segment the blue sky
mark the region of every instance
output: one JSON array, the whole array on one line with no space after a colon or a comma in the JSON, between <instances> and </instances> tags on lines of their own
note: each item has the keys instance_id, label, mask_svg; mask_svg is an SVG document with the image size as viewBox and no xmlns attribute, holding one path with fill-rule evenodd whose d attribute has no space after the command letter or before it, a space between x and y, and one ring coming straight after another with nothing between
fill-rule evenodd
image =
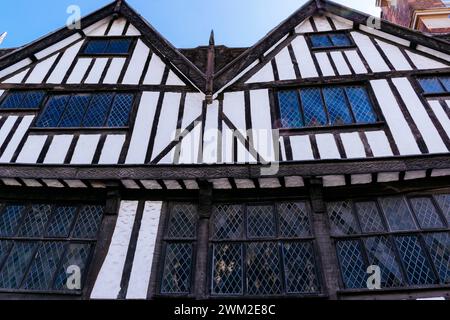
<instances>
[{"instance_id":1,"label":"blue sky","mask_svg":"<svg viewBox=\"0 0 450 320\"><path fill-rule=\"evenodd\" d=\"M181 48L203 45L207 43L210 31L214 28L217 44L224 44L232 47L251 46L303 4L307 0L128 0L128 2L174 45ZM66 12L67 6L74 4L81 8L82 17L111 2L110 0L2 0L0 6L0 33L7 31L7 36L0 48L14 47L23 45L55 30L63 26L68 16ZM379 11L375 6L375 0L336 0L343 4L379 16Z\"/></svg>"}]
</instances>

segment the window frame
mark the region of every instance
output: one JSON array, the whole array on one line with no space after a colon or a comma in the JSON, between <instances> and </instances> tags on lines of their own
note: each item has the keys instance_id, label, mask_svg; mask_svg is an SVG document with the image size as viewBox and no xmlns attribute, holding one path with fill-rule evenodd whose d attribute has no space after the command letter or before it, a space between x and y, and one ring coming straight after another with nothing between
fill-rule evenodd
<instances>
[{"instance_id":1,"label":"window frame","mask_svg":"<svg viewBox=\"0 0 450 320\"><path fill-rule=\"evenodd\" d=\"M304 34L304 35L310 50L315 52L320 51L340 51L344 49L353 49L357 48L357 46L349 30L330 30L332 31L310 32ZM322 35L328 36L331 42L330 35L339 35L342 34L346 35L348 39L349 39L351 44L347 46L336 46L318 47L314 47L312 40L312 36L324 36Z\"/></svg>"},{"instance_id":2,"label":"window frame","mask_svg":"<svg viewBox=\"0 0 450 320\"><path fill-rule=\"evenodd\" d=\"M401 274L403 282L403 286L385 287L375 291L376 292L396 291L420 289L430 289L446 287L450 288L450 284L443 284L435 265L432 259L427 245L425 241L424 236L429 234L450 233L450 225L446 220L443 212L435 197L441 194L450 194L447 192L427 192L423 192L388 194L379 194L362 196L350 197L341 196L336 198L326 199L326 203L346 201L350 201L351 205L352 215L359 229L358 233L350 235L339 235L333 234L329 217L328 209L326 210L327 222L330 232L331 241L335 252L337 265L339 269L339 277L338 275L339 286L338 293L360 293L373 291L366 288L347 288L345 283L343 270L338 252L338 242L353 241L357 241L359 246L361 255L364 262L363 268L370 265L367 250L364 244L364 240L368 238L385 238L391 246L393 252ZM432 273L435 278L435 283L424 285L415 285L409 284L408 273L406 270L395 240L396 237L401 237L403 236L409 236L417 238ZM390 231L389 223L378 199L386 197L399 197L405 200L412 219L416 227L416 230L410 230ZM412 207L411 202L415 198L430 198L435 209L436 209L440 219L443 223L444 227L440 228L422 228ZM360 218L357 212L355 204L362 202L374 202L380 215L381 221L385 230L374 232L364 232L361 226Z\"/></svg>"},{"instance_id":3,"label":"window frame","mask_svg":"<svg viewBox=\"0 0 450 320\"><path fill-rule=\"evenodd\" d=\"M5 90L0 97L0 106L1 106L6 98L12 93L27 92L43 92L44 96L38 107L34 108L2 108L0 107L0 114L17 113L28 113L39 112L46 103L47 101L48 95L48 91L44 89L38 89L40 88L35 89L19 88L13 88L9 89L3 89Z\"/></svg>"},{"instance_id":4,"label":"window frame","mask_svg":"<svg viewBox=\"0 0 450 320\"><path fill-rule=\"evenodd\" d=\"M324 84L322 83L316 84L284 86L277 88L275 88L270 91L273 96L274 107L272 109L272 117L274 120L274 128L280 130L281 135L287 135L304 132L333 131L340 129L371 128L384 129L386 121L380 107L375 95L370 85L369 81L354 81L352 82L345 82L333 84ZM304 110L300 96L300 91L306 89L319 89L321 92L321 98L327 119L329 122L330 117L328 108L323 94L323 90L329 88L345 88L347 87L360 87L365 89L372 107L373 114L377 120L372 123L362 123L354 122L347 124L330 124L314 126L294 127L283 127L279 99L279 93L285 91L296 91L296 94L300 109L299 112L304 121ZM352 121L356 119L346 92L344 91L347 106L350 106L349 110Z\"/></svg>"},{"instance_id":5,"label":"window frame","mask_svg":"<svg viewBox=\"0 0 450 320\"><path fill-rule=\"evenodd\" d=\"M444 89L445 91L445 87L440 79L446 77L450 78L450 74L448 73L436 74L429 74L425 73L423 74L417 74L413 76L416 87L420 89L420 93L421 93L423 97L428 98L446 98L450 99L450 90L448 91L433 93L426 92L420 82L421 79L432 78L436 78Z\"/></svg>"},{"instance_id":6,"label":"window frame","mask_svg":"<svg viewBox=\"0 0 450 320\"><path fill-rule=\"evenodd\" d=\"M140 93L136 90L129 90L127 91L123 90L113 91L109 90L93 91L80 90L82 91L66 90L62 91L48 90L40 109L34 110L36 111L36 115L31 124L29 130L31 132L56 132L60 131L69 132L81 132L85 131L89 132L124 131L133 126L137 112L137 106L140 100ZM78 95L90 95L88 107L89 107L94 95L100 95L102 94L112 94L113 98L110 105L109 104L107 115L105 119L105 126L99 127L85 127L81 126L75 127L45 127L37 126L37 124L43 114L50 99L55 96L70 96L70 97ZM106 126L111 112L115 97L120 94L126 94L134 96L130 107L130 111L128 117L128 123L126 126L114 127ZM63 115L64 115L67 110L68 101L67 101L58 123L59 124ZM86 109L82 119L81 120L81 125L82 125L88 109Z\"/></svg>"},{"instance_id":7,"label":"window frame","mask_svg":"<svg viewBox=\"0 0 450 320\"><path fill-rule=\"evenodd\" d=\"M138 40L141 36L126 36L128 35L122 36L100 36L86 37L86 38L77 56L80 57L128 57L132 55L136 46ZM127 39L131 41L128 52L126 53L84 53L90 41L97 41L102 40L100 41L121 40L125 40Z\"/></svg>"},{"instance_id":8,"label":"window frame","mask_svg":"<svg viewBox=\"0 0 450 320\"><path fill-rule=\"evenodd\" d=\"M7 294L14 294L28 296L39 295L54 296L81 297L86 295L92 285L90 277L90 274L95 267L95 262L98 251L99 236L106 220L105 204L100 201L86 200L65 200L61 199L51 200L28 200L20 199L14 200L9 199L1 201L0 210L3 211L3 208L8 205L23 205L24 207L20 221L16 228L17 233L23 224L30 209L34 205L51 205L51 212L49 218L45 225L42 235L38 237L24 236L19 236L16 234L13 236L0 236L0 241L7 241L25 243L33 243L37 246L32 250L32 255L29 261L27 261L25 274L21 280L21 286L23 285L28 276L36 256L43 243L59 242L64 243L64 248L58 263L58 267L53 276L52 284L56 282L57 275L67 252L67 248L69 244L86 244L90 246L90 251L88 256L85 261L85 268L82 276L81 289L72 291L68 290L58 290L50 288L45 290L10 289L0 288L0 296ZM76 224L80 215L82 208L87 206L98 206L102 207L102 216L98 224L97 232L93 238L76 238L72 236ZM77 207L75 218L70 227L71 232L68 237L45 236L54 215L56 207ZM8 249L8 254L0 260L0 271L2 270L14 245Z\"/></svg>"},{"instance_id":9,"label":"window frame","mask_svg":"<svg viewBox=\"0 0 450 320\"><path fill-rule=\"evenodd\" d=\"M214 235L214 214L212 211L209 223L209 230L208 239L206 285L208 299L214 300L227 299L245 299L278 298L282 299L297 298L318 298L326 296L325 279L322 266L320 249L317 243L314 227L312 206L310 202L309 198L302 197L300 198L287 198L263 200L247 199L240 199L220 201L214 201L213 207L219 205L241 205L243 208L243 227L244 235L239 239L216 239ZM245 245L251 243L272 243L276 245L279 252L280 277L282 293L271 295L248 295L245 283L246 277L245 256L246 252ZM284 243L308 243L312 246L314 263L319 291L314 293L288 293L286 289L286 278L284 270L283 254L281 244ZM243 279L242 294L214 294L212 291L214 245L228 243L242 245ZM306 204L308 220L310 227L310 235L302 237L282 237L279 233L279 221L277 209L277 205L285 203L294 203L296 202L302 202ZM245 235L247 232L247 208L250 206L270 206L273 210L276 236L272 237L250 238Z\"/></svg>"},{"instance_id":10,"label":"window frame","mask_svg":"<svg viewBox=\"0 0 450 320\"><path fill-rule=\"evenodd\" d=\"M177 200L172 201L168 201L165 211L161 217L162 223L159 227L162 234L159 241L160 243L160 256L157 262L158 263L156 279L157 279L155 296L165 298L189 298L195 296L195 282L198 245L198 224L199 220L198 211L198 206L195 201ZM189 277L190 287L188 293L163 293L162 290L163 284L165 263L167 254L167 246L172 243L188 243L192 246L191 268ZM195 205L197 210L197 214L195 218L195 238L171 238L168 234L173 207L180 204Z\"/></svg>"}]
</instances>

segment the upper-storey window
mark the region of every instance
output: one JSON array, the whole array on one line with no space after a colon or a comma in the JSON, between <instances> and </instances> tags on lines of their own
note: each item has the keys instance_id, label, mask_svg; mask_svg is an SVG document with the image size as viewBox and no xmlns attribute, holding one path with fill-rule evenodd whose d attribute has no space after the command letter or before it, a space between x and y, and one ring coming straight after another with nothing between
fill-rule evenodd
<instances>
[{"instance_id":1,"label":"upper-storey window","mask_svg":"<svg viewBox=\"0 0 450 320\"><path fill-rule=\"evenodd\" d=\"M94 39L88 40L83 49L82 53L86 55L115 55L128 54L130 50L132 42L132 39L126 38L116 38L110 39L107 38L103 39Z\"/></svg>"},{"instance_id":2,"label":"upper-storey window","mask_svg":"<svg viewBox=\"0 0 450 320\"><path fill-rule=\"evenodd\" d=\"M41 105L45 97L45 91L12 91L7 93L1 101L0 105L0 109L9 109L7 110L16 109L38 109Z\"/></svg>"},{"instance_id":3,"label":"upper-storey window","mask_svg":"<svg viewBox=\"0 0 450 320\"><path fill-rule=\"evenodd\" d=\"M79 206L69 205L8 203L0 205L0 290L32 292L52 292L79 293L83 288L91 256L93 252L103 215L103 207L94 205L83 205ZM75 272L81 272L81 287L68 285L68 278Z\"/></svg>"},{"instance_id":4,"label":"upper-storey window","mask_svg":"<svg viewBox=\"0 0 450 320\"><path fill-rule=\"evenodd\" d=\"M134 94L110 93L98 93L96 94L84 94L54 95L50 96L45 106L43 111L36 122L35 127L55 128L57 127L64 128L75 128L82 127L86 128L115 127L124 127L128 125L130 113L134 98Z\"/></svg>"},{"instance_id":5,"label":"upper-storey window","mask_svg":"<svg viewBox=\"0 0 450 320\"><path fill-rule=\"evenodd\" d=\"M381 268L381 289L400 287L433 285L450 283L450 234L449 230L450 218L450 195L443 194L434 196L418 196L410 197L396 196L357 201L343 201L328 203L327 207L332 234L336 241L336 247L344 288L349 289L367 289L367 268L372 265Z\"/></svg>"},{"instance_id":6,"label":"upper-storey window","mask_svg":"<svg viewBox=\"0 0 450 320\"><path fill-rule=\"evenodd\" d=\"M348 47L354 45L349 35L344 33L326 33L324 34L312 34L309 36L312 48L314 49L327 48L344 47Z\"/></svg>"},{"instance_id":7,"label":"upper-storey window","mask_svg":"<svg viewBox=\"0 0 450 320\"><path fill-rule=\"evenodd\" d=\"M427 77L419 78L418 80L425 94L447 93L450 93L450 76L437 76L433 77Z\"/></svg>"},{"instance_id":8,"label":"upper-storey window","mask_svg":"<svg viewBox=\"0 0 450 320\"><path fill-rule=\"evenodd\" d=\"M326 87L322 88L316 87L303 88L299 90L288 90L278 92L281 127L286 128L296 128L320 126L335 125L340 125L356 123L373 123L377 121L377 117L367 91L363 86L346 86L344 87Z\"/></svg>"}]
</instances>

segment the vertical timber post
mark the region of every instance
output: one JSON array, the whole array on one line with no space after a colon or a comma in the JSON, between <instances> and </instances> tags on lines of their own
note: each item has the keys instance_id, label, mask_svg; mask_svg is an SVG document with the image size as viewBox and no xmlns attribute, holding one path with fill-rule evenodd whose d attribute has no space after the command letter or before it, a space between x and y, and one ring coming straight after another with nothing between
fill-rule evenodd
<instances>
[{"instance_id":1,"label":"vertical timber post","mask_svg":"<svg viewBox=\"0 0 450 320\"><path fill-rule=\"evenodd\" d=\"M330 299L335 300L337 299L337 291L339 287L339 267L337 263L337 259L331 237L329 225L327 217L326 208L323 192L323 183L322 179L316 178L311 178L309 181L309 191L313 214L313 228L319 251L320 264L321 266L324 281L323 286L324 291L328 294Z\"/></svg>"},{"instance_id":2,"label":"vertical timber post","mask_svg":"<svg viewBox=\"0 0 450 320\"><path fill-rule=\"evenodd\" d=\"M208 256L209 230L210 220L212 209L212 202L213 188L211 183L207 181L199 181L199 200L198 211L199 217L197 233L197 248L195 274L195 298L199 300L206 299L207 297L207 278Z\"/></svg>"}]
</instances>

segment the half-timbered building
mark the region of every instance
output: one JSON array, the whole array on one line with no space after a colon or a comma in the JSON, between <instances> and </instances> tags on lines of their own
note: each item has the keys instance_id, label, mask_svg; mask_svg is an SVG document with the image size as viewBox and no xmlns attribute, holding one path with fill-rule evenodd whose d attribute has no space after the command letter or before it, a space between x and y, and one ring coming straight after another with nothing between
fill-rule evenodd
<instances>
[{"instance_id":1,"label":"half-timbered building","mask_svg":"<svg viewBox=\"0 0 450 320\"><path fill-rule=\"evenodd\" d=\"M334 299L412 299L450 296L450 43L377 19L326 0L310 0L251 48L230 48L215 45L213 35L208 46L178 50L124 1L119 0L81 19L81 29L63 28L21 48L0 52L0 298L151 299L182 297L197 299L262 297Z\"/></svg>"}]
</instances>

